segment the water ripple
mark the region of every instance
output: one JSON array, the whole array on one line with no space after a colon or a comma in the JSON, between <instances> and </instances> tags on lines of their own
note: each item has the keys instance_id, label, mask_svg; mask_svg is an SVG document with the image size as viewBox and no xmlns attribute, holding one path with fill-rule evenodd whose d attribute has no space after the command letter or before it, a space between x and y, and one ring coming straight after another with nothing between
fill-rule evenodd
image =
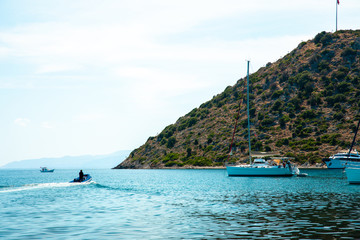
<instances>
[{"instance_id":1,"label":"water ripple","mask_svg":"<svg viewBox=\"0 0 360 240\"><path fill-rule=\"evenodd\" d=\"M84 185L70 184L64 181L73 179L74 171L58 171L52 175L42 175L37 172L32 175L28 172L19 173L23 178L16 179L6 178L5 172L0 171L0 190L0 239L161 239L327 239L340 239L353 238L360 235L360 186L349 186L342 171L308 171L310 177L304 178L229 178L223 170L96 170L90 172L96 182Z\"/></svg>"}]
</instances>

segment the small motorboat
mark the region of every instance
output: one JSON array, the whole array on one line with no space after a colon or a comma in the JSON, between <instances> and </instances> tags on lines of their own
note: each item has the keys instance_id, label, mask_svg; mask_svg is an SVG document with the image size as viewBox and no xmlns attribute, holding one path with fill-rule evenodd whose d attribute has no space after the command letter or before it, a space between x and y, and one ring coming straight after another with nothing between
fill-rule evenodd
<instances>
[{"instance_id":1,"label":"small motorboat","mask_svg":"<svg viewBox=\"0 0 360 240\"><path fill-rule=\"evenodd\" d=\"M49 169L46 167L39 167L41 168L40 172L54 172L54 169Z\"/></svg>"},{"instance_id":2,"label":"small motorboat","mask_svg":"<svg viewBox=\"0 0 360 240\"><path fill-rule=\"evenodd\" d=\"M74 179L75 180L70 181L70 183L83 183L90 182L92 180L92 176L91 178L90 174L84 174L84 176L82 180L79 179L79 177Z\"/></svg>"}]
</instances>

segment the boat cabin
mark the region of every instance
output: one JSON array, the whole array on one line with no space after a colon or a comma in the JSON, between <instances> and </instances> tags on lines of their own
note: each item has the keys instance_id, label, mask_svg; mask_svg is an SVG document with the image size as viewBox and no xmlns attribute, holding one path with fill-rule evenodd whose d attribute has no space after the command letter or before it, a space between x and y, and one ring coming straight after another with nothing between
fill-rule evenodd
<instances>
[{"instance_id":1,"label":"boat cabin","mask_svg":"<svg viewBox=\"0 0 360 240\"><path fill-rule=\"evenodd\" d=\"M254 159L253 165L266 165L267 163L265 159L259 158L255 158L257 159Z\"/></svg>"}]
</instances>

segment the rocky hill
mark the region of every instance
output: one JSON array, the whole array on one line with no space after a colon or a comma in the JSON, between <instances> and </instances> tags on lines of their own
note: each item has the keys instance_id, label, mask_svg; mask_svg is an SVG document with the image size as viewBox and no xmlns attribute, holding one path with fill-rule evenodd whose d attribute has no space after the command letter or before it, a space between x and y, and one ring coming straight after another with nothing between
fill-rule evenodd
<instances>
[{"instance_id":1,"label":"rocky hill","mask_svg":"<svg viewBox=\"0 0 360 240\"><path fill-rule=\"evenodd\" d=\"M321 159L339 151L348 149L359 117L360 101L360 30L347 30L333 33L323 32L316 35L314 39L300 43L296 49L274 63L269 63L255 73L250 75L250 106L252 151L275 151L284 156L295 157L295 161L300 164L321 162ZM157 136L149 137L145 144L131 152L128 158L114 168L153 168L207 166L223 166L227 159L230 144L238 110L240 109L238 125L235 135L233 153L228 161L232 162L244 160L248 155L246 101L246 76L236 82L235 86L228 86L222 93L180 118L175 123L168 126Z\"/></svg>"}]
</instances>

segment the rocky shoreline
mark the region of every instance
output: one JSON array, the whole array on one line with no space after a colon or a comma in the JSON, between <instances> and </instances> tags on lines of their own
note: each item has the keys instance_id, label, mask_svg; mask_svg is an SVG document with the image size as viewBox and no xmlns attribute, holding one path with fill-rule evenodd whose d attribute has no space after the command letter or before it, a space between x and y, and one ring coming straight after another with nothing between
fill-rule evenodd
<instances>
[{"instance_id":1,"label":"rocky shoreline","mask_svg":"<svg viewBox=\"0 0 360 240\"><path fill-rule=\"evenodd\" d=\"M124 168L126 167L120 168L113 168L116 169L166 169L170 170L179 169L179 170L183 169L184 170L195 169L202 170L200 169L207 170L205 169L211 170L222 169L226 169L226 167L222 166L186 166L184 167L172 167L154 168L140 168L142 167L136 168ZM324 164L317 164L313 165L305 164L303 165L298 165L297 167L300 169L327 169L326 165Z\"/></svg>"}]
</instances>

